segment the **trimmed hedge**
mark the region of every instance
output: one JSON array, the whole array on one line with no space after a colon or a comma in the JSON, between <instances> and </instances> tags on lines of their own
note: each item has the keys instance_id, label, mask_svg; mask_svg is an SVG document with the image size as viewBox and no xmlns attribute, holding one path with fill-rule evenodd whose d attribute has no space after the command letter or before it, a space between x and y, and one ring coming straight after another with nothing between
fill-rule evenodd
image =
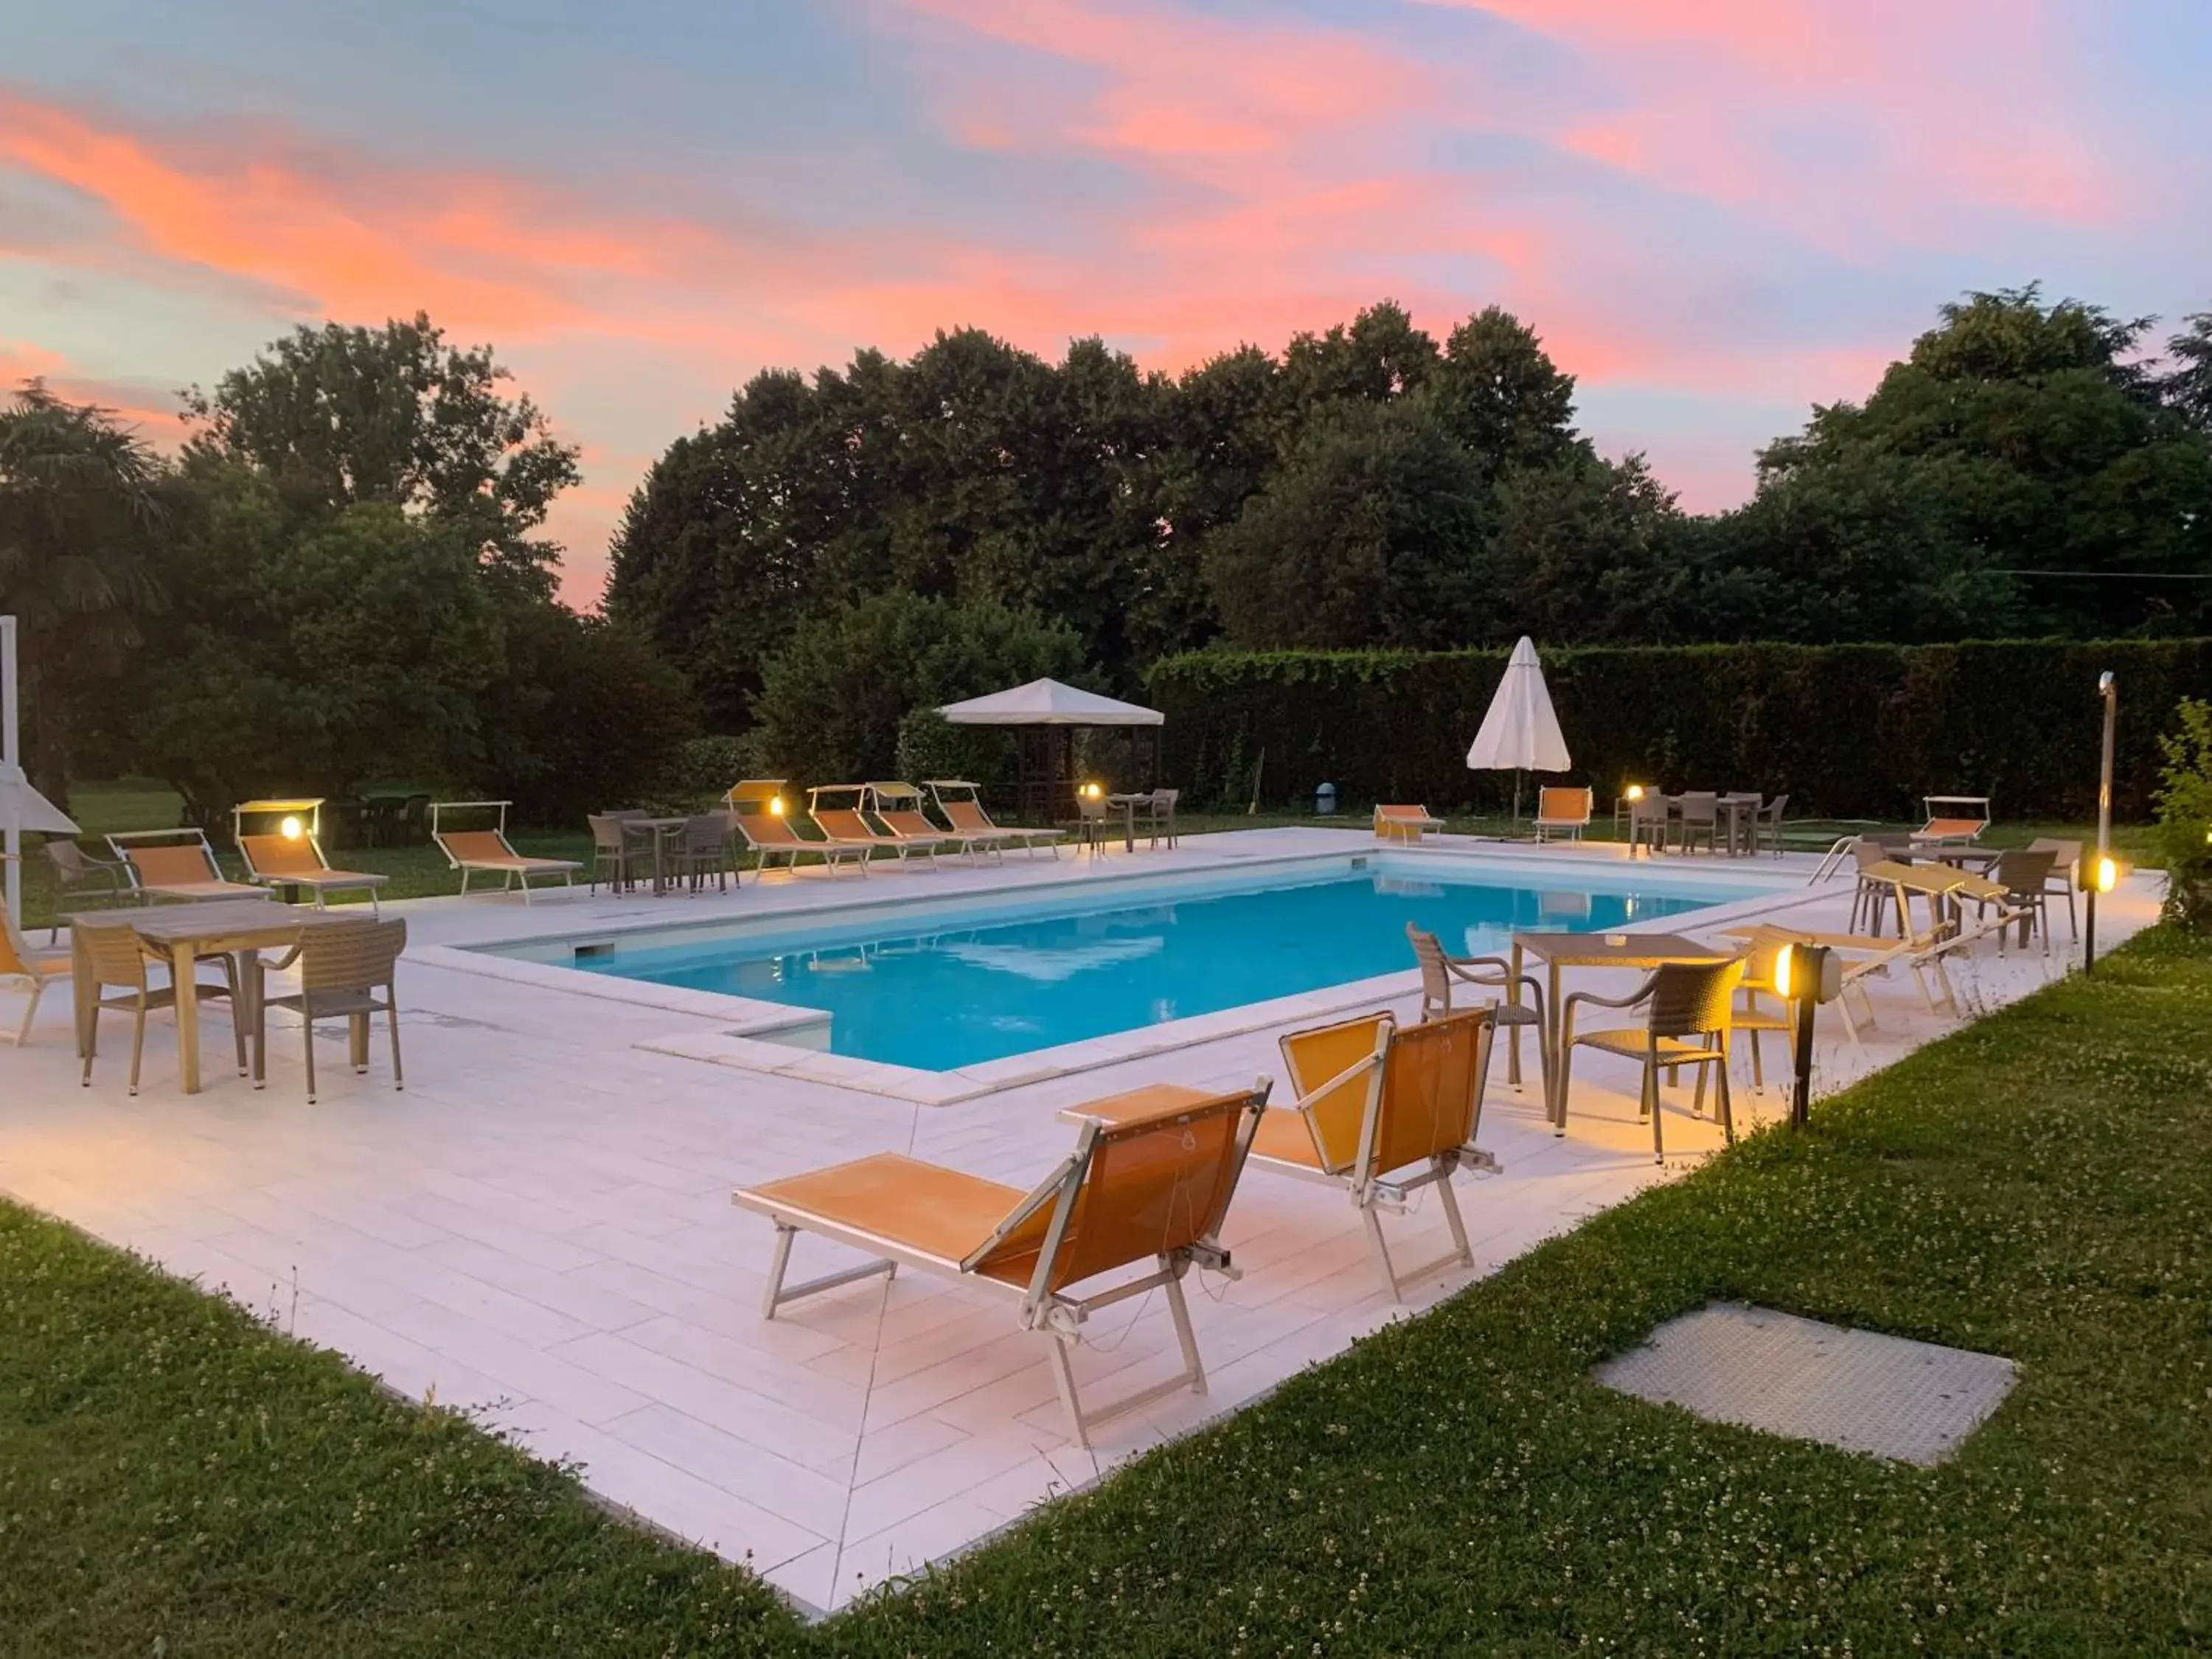
<instances>
[{"instance_id":1,"label":"trimmed hedge","mask_svg":"<svg viewBox=\"0 0 2212 1659\"><path fill-rule=\"evenodd\" d=\"M1555 650L1545 654L1545 674L1576 764L1574 779L1594 786L1601 813L1630 780L1668 788L1750 788L1790 794L1792 815L1909 818L1925 793L1988 793L2004 817L2081 819L2094 815L2099 735L2098 675L2113 671L2120 689L2114 811L2122 818L2148 817L2158 778L2159 738L2182 696L2212 697L2212 639L2098 642L2024 641L1905 647L1749 645ZM1469 772L1463 757L1501 678L1505 652L1208 652L1161 659L1146 674L1150 701L1165 714L1166 773L1200 799L1242 803L1254 793L1272 805L1309 802L1321 781L1334 782L1344 802L1424 801L1438 811L1498 805L1512 787L1510 775Z\"/></svg>"}]
</instances>

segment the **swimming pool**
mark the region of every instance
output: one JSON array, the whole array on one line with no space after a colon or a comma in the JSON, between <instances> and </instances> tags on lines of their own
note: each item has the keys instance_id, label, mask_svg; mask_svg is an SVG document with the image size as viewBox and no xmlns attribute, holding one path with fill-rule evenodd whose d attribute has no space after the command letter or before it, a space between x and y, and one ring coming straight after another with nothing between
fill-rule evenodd
<instances>
[{"instance_id":1,"label":"swimming pool","mask_svg":"<svg viewBox=\"0 0 2212 1659\"><path fill-rule=\"evenodd\" d=\"M1598 931L1710 907L1762 890L1754 884L1620 868L1556 875L1429 870L1417 859L1331 862L1104 896L1064 891L978 901L903 926L879 911L793 929L696 936L664 931L637 940L527 953L589 973L827 1012L831 1054L939 1073L1411 969L1407 924L1435 932L1455 954L1502 951L1516 930Z\"/></svg>"}]
</instances>

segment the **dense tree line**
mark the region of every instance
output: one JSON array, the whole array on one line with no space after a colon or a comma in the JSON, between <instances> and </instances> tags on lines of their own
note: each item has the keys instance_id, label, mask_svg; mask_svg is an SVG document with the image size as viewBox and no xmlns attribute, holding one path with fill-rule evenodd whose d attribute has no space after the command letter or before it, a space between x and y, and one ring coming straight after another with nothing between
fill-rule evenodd
<instances>
[{"instance_id":1,"label":"dense tree line","mask_svg":"<svg viewBox=\"0 0 2212 1659\"><path fill-rule=\"evenodd\" d=\"M694 708L679 675L631 635L562 607L553 598L557 550L541 533L553 498L576 478L574 453L526 398L509 398L489 351L457 349L422 317L380 328L302 328L185 402L193 433L179 458L163 459L100 410L67 404L33 381L0 411L0 607L23 616L27 766L41 789L63 802L79 769L146 773L174 784L194 817L214 823L239 799L272 793L342 795L379 779L495 791L541 817L635 788L693 728Z\"/></svg>"},{"instance_id":2,"label":"dense tree line","mask_svg":"<svg viewBox=\"0 0 2212 1659\"><path fill-rule=\"evenodd\" d=\"M1492 307L1436 340L1389 302L1272 354L1249 344L1170 377L1091 339L1051 363L972 329L942 336L904 362L863 350L845 368L758 374L716 424L677 440L635 492L612 548L604 620L560 605L547 511L576 477L575 454L485 349L456 348L427 319L298 330L185 403L192 435L179 457L158 457L111 417L27 384L0 412L0 606L24 617L27 763L58 799L79 769L145 770L173 781L203 817L270 789L337 794L383 778L493 791L545 817L635 795L696 725L745 738L738 758L812 777L873 775L945 750L914 711L1042 673L1130 693L1151 662L1198 647L1447 647L1500 644L1526 632L1551 645L1773 641L1814 643L2212 632L2212 315L2192 316L2154 357L2154 325L2026 288L1950 304L1863 403L1828 404L1760 454L1753 498L1722 515L1688 515L1638 455L1606 458L1574 427L1574 386L1525 324Z\"/></svg>"},{"instance_id":3,"label":"dense tree line","mask_svg":"<svg viewBox=\"0 0 2212 1659\"><path fill-rule=\"evenodd\" d=\"M940 604L948 629L971 606L1014 611L1072 629L1098 684L1130 690L1147 661L1200 645L1433 647L1499 643L1525 632L1556 644L1775 640L1808 642L2174 632L2208 625L2205 585L2145 578L2212 573L2212 317L2191 317L2163 363L2142 356L2153 325L2072 301L2049 303L2033 286L1950 304L1863 404L1829 404L1760 455L1755 496L1733 513L1688 515L1638 455L1606 459L1573 426L1573 386L1527 325L1493 307L1436 341L1388 302L1273 355L1247 345L1176 377L1148 373L1097 340L1078 341L1055 365L973 330L943 335L904 362L864 351L844 370L763 373L737 394L724 421L676 442L635 493L615 543L605 608L686 672L718 729L763 724L772 750L787 744L781 711L763 699L783 652L869 595L905 592Z\"/></svg>"}]
</instances>

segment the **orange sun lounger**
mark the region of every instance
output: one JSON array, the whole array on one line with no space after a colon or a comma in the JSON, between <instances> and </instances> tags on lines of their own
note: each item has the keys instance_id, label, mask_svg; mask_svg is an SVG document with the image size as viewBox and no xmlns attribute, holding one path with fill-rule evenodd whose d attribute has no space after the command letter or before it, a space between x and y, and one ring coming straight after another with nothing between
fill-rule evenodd
<instances>
[{"instance_id":1,"label":"orange sun lounger","mask_svg":"<svg viewBox=\"0 0 2212 1659\"><path fill-rule=\"evenodd\" d=\"M994 838L1005 844L1019 844L1028 854L1043 847L1056 859L1059 844L1066 839L1066 831L1057 829L997 825L981 803L979 785L964 780L936 779L925 781L947 823L962 835L980 839Z\"/></svg>"},{"instance_id":2,"label":"orange sun lounger","mask_svg":"<svg viewBox=\"0 0 2212 1659\"><path fill-rule=\"evenodd\" d=\"M259 885L234 882L225 878L203 830L193 829L114 833L106 838L116 855L128 863L134 889L143 902L161 899L186 902L268 896L267 890Z\"/></svg>"},{"instance_id":3,"label":"orange sun lounger","mask_svg":"<svg viewBox=\"0 0 2212 1659\"><path fill-rule=\"evenodd\" d=\"M866 799L870 811L893 834L919 842L927 841L957 848L960 855L972 860L981 852L1002 860L1004 846L1012 836L994 828L985 830L939 828L921 809L921 792L911 784L894 781L868 783Z\"/></svg>"},{"instance_id":4,"label":"orange sun lounger","mask_svg":"<svg viewBox=\"0 0 2212 1659\"><path fill-rule=\"evenodd\" d=\"M1579 840L1591 821L1594 805L1594 793L1588 787L1547 787L1540 788L1534 827L1538 842L1555 834L1565 834L1570 840Z\"/></svg>"},{"instance_id":5,"label":"orange sun lounger","mask_svg":"<svg viewBox=\"0 0 2212 1659\"><path fill-rule=\"evenodd\" d=\"M936 853L948 837L931 825L916 833L902 833L890 830L879 830L869 822L862 806L869 799L870 785L834 785L817 787L810 791L809 816L827 842L873 850L879 848L895 853L902 864L912 852L927 853L933 864ZM848 806L824 806L823 797L851 796L854 804Z\"/></svg>"},{"instance_id":6,"label":"orange sun lounger","mask_svg":"<svg viewBox=\"0 0 2212 1659\"><path fill-rule=\"evenodd\" d=\"M536 857L518 854L504 834L508 802L503 801L433 802L429 811L432 839L462 876L461 894L466 896L471 874L501 874L504 893L519 884L526 904L532 901L532 878L560 876L565 886L573 887L573 878L581 866L578 861ZM472 809L497 809L497 823L492 828L456 830L441 827L441 814Z\"/></svg>"},{"instance_id":7,"label":"orange sun lounger","mask_svg":"<svg viewBox=\"0 0 2212 1659\"><path fill-rule=\"evenodd\" d=\"M365 890L371 899L373 912L381 916L378 890L389 878L383 874L338 870L330 866L316 839L307 835L291 840L281 834L254 834L238 836L238 845L251 879L267 887L296 885L313 891L316 908L326 908L326 894L351 890Z\"/></svg>"},{"instance_id":8,"label":"orange sun lounger","mask_svg":"<svg viewBox=\"0 0 2212 1659\"><path fill-rule=\"evenodd\" d=\"M889 1152L734 1191L732 1203L772 1220L777 1237L762 1312L771 1320L787 1304L902 1267L963 1281L1018 1304L1021 1327L1050 1338L1054 1376L1075 1442L1087 1448L1092 1426L1183 1389L1203 1395L1206 1380L1181 1282L1192 1266L1237 1276L1218 1237L1266 1101L1267 1085L1216 1097L1179 1089L1148 1091L1155 1109L1116 1120L1112 1100L1082 1121L1074 1152L1030 1192ZM1157 1289L1164 1291L1185 1362L1182 1374L1088 1413L1083 1408L1070 1355L1091 1312ZM870 1253L877 1259L797 1285L785 1285L794 1237L802 1231ZM1076 1291L1103 1275L1140 1265L1151 1270L1080 1296Z\"/></svg>"},{"instance_id":9,"label":"orange sun lounger","mask_svg":"<svg viewBox=\"0 0 2212 1659\"><path fill-rule=\"evenodd\" d=\"M1394 1300L1402 1300L1407 1281L1474 1261L1450 1176L1461 1168L1496 1171L1497 1159L1475 1145L1494 1024L1492 1011L1484 1007L1401 1029L1388 1012L1285 1036L1279 1046L1297 1100L1264 1113L1250 1156L1256 1165L1346 1189L1361 1213L1384 1286ZM1409 1194L1433 1185L1454 1245L1450 1254L1401 1274L1393 1265L1378 1215L1383 1210L1404 1213Z\"/></svg>"},{"instance_id":10,"label":"orange sun lounger","mask_svg":"<svg viewBox=\"0 0 2212 1659\"><path fill-rule=\"evenodd\" d=\"M1374 830L1378 839L1389 842L1417 842L1428 835L1443 830L1444 821L1431 814L1424 805L1377 805L1374 810Z\"/></svg>"}]
</instances>

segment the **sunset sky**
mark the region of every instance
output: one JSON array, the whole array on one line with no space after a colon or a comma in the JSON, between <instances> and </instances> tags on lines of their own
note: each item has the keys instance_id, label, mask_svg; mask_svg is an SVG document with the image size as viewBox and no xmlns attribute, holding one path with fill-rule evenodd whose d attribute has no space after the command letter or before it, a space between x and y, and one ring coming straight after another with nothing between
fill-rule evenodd
<instances>
[{"instance_id":1,"label":"sunset sky","mask_svg":"<svg viewBox=\"0 0 2212 1659\"><path fill-rule=\"evenodd\" d=\"M1581 420L1607 452L1639 447L1692 507L1724 507L1748 492L1753 450L1822 401L1859 397L1947 297L2033 279L2130 313L2212 310L2212 179L2203 101L2212 78L2212 0L392 0L343 7L288 0L76 0L10 9L0 62L0 384L33 374L122 409L169 442L176 388L214 377L295 323L428 312L463 343L489 341L585 453L586 486L560 514L572 602L597 600L608 528L649 460L761 366L842 362L863 343L906 354L942 326L976 324L1046 355L1093 332L1166 369L1249 340L1270 348L1389 295L1435 331L1492 301L1521 313L1580 381Z\"/></svg>"}]
</instances>

